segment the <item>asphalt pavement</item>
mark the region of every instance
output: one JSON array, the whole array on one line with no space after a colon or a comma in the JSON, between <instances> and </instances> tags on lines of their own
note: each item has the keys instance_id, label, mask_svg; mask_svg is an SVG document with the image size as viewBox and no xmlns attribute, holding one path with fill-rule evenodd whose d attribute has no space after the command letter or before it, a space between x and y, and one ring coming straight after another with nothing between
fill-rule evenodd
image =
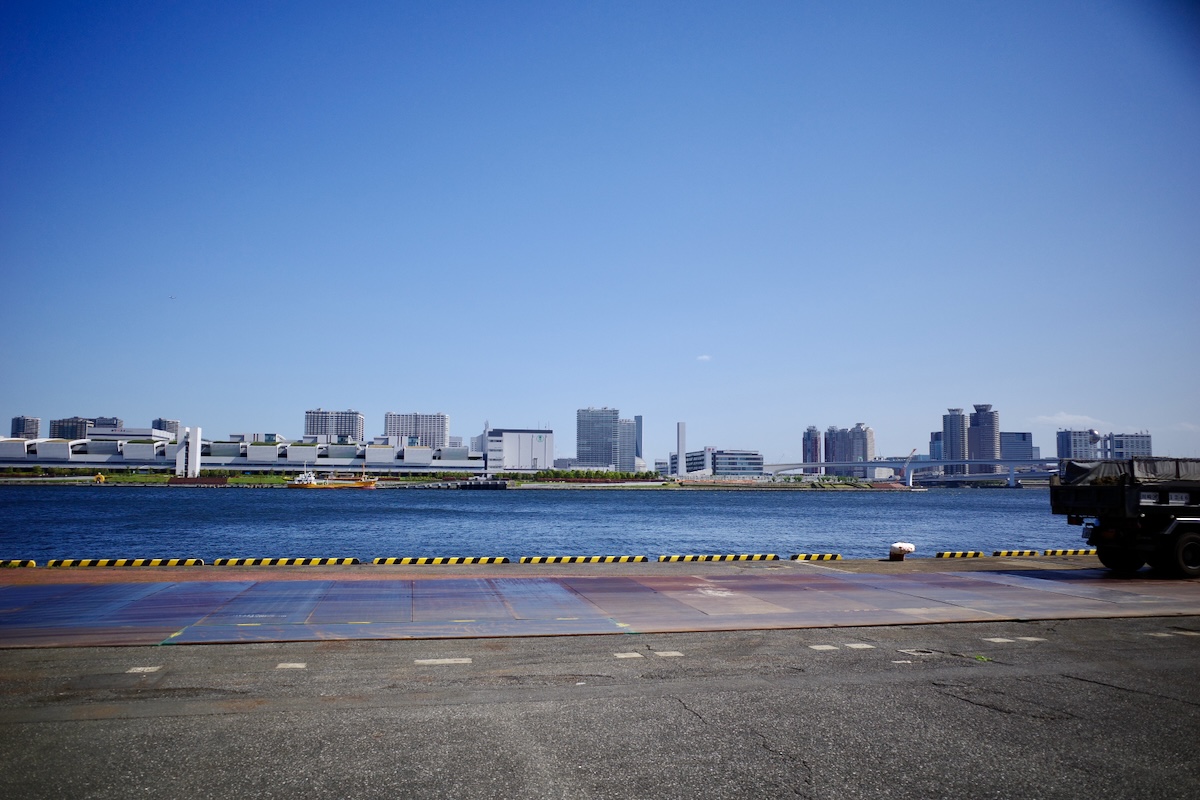
<instances>
[{"instance_id":1,"label":"asphalt pavement","mask_svg":"<svg viewBox=\"0 0 1200 800\"><path fill-rule=\"evenodd\" d=\"M0 796L25 798L234 797L479 798L1010 797L1115 798L1200 796L1200 616L595 636L0 650Z\"/></svg>"}]
</instances>

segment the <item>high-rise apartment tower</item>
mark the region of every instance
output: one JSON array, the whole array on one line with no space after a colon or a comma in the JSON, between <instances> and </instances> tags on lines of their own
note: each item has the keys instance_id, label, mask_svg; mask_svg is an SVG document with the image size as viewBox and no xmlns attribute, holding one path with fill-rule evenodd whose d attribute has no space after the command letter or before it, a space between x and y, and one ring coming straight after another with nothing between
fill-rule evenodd
<instances>
[{"instance_id":1,"label":"high-rise apartment tower","mask_svg":"<svg viewBox=\"0 0 1200 800\"><path fill-rule=\"evenodd\" d=\"M327 411L319 408L305 412L305 436L328 436L340 438L355 442L361 442L364 438L364 418L362 414L354 410L338 411Z\"/></svg>"},{"instance_id":2,"label":"high-rise apartment tower","mask_svg":"<svg viewBox=\"0 0 1200 800\"><path fill-rule=\"evenodd\" d=\"M448 447L450 442L448 416L443 413L426 414L420 413L395 413L389 412L385 414L384 436L397 437L406 442L410 436L417 436L421 446L436 448Z\"/></svg>"}]
</instances>

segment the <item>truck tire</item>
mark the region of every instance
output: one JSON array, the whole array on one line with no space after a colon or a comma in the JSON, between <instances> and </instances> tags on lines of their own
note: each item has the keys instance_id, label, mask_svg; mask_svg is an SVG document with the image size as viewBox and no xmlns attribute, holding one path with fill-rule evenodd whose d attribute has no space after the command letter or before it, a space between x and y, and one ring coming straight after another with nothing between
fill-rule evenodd
<instances>
[{"instance_id":1,"label":"truck tire","mask_svg":"<svg viewBox=\"0 0 1200 800\"><path fill-rule=\"evenodd\" d=\"M1123 548L1105 547L1097 547L1097 555L1102 564L1116 575L1127 576L1134 574L1145 564L1145 557L1139 552Z\"/></svg>"},{"instance_id":2,"label":"truck tire","mask_svg":"<svg viewBox=\"0 0 1200 800\"><path fill-rule=\"evenodd\" d=\"M1193 578L1200 577L1200 533L1192 532L1184 532L1177 537L1172 548L1175 571L1181 576L1187 578Z\"/></svg>"}]
</instances>

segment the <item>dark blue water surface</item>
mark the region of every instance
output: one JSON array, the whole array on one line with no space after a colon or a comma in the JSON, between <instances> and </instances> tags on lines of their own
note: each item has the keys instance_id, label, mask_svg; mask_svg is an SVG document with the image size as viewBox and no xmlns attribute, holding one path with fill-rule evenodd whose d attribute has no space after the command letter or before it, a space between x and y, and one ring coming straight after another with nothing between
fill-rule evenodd
<instances>
[{"instance_id":1,"label":"dark blue water surface","mask_svg":"<svg viewBox=\"0 0 1200 800\"><path fill-rule=\"evenodd\" d=\"M156 487L0 486L0 558L46 559L60 558L245 557L349 557L593 555L641 555L723 553L841 553L845 558L886 556L889 543L902 539L916 544L918 557L944 550L1038 549L1079 546L1078 531L1051 514L1045 490L945 489L921 492L566 490L457 491L451 490L307 491L268 489Z\"/></svg>"}]
</instances>

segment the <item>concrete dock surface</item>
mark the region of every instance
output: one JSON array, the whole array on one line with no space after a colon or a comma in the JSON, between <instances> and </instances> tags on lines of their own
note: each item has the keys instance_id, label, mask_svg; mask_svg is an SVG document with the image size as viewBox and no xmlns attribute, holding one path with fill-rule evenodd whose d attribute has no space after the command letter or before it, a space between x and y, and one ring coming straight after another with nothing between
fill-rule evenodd
<instances>
[{"instance_id":1,"label":"concrete dock surface","mask_svg":"<svg viewBox=\"0 0 1200 800\"><path fill-rule=\"evenodd\" d=\"M408 569L242 568L187 571L190 581L161 570L9 570L0 580L0 700L0 797L637 798L1196 797L1200 783L1200 583L1160 579L1147 571L1130 580L1113 579L1084 558L902 562L498 566ZM229 601L210 613L206 587L180 630L262 628L233 621L241 613L293 614L270 622L290 640L181 645L73 646L65 638L36 642L30 631L87 629L86 637L168 629L185 602L153 602L156 595L224 584ZM409 586L410 618L374 625L435 626L433 614L459 614L463 596L498 615L484 622L439 621L443 633L432 636L327 638L320 626L368 608L404 608L393 596L378 598L380 582ZM550 635L565 600L609 614L608 621L692 625L679 631L634 631L634 623L609 636ZM525 622L543 626L539 636L503 634L500 629ZM47 591L41 601L19 607L12 592ZM993 615L969 621L938 621L930 608L944 615ZM723 618L721 630L702 629L696 621ZM599 591L613 581L629 581L624 591ZM341 595L352 584L377 596ZM43 616L22 623L23 607ZM885 624L868 621L877 614L896 615Z\"/></svg>"},{"instance_id":2,"label":"concrete dock surface","mask_svg":"<svg viewBox=\"0 0 1200 800\"><path fill-rule=\"evenodd\" d=\"M303 567L140 567L7 570L0 579L0 647L94 646L370 639L442 638L651 633L844 627L1009 620L1159 616L1200 614L1200 581L1162 579L1148 572L1138 580L1115 579L1091 557L973 559L974 570L961 565L968 561L917 559L900 562L754 562L509 565L505 564L409 567L354 565Z\"/></svg>"}]
</instances>

